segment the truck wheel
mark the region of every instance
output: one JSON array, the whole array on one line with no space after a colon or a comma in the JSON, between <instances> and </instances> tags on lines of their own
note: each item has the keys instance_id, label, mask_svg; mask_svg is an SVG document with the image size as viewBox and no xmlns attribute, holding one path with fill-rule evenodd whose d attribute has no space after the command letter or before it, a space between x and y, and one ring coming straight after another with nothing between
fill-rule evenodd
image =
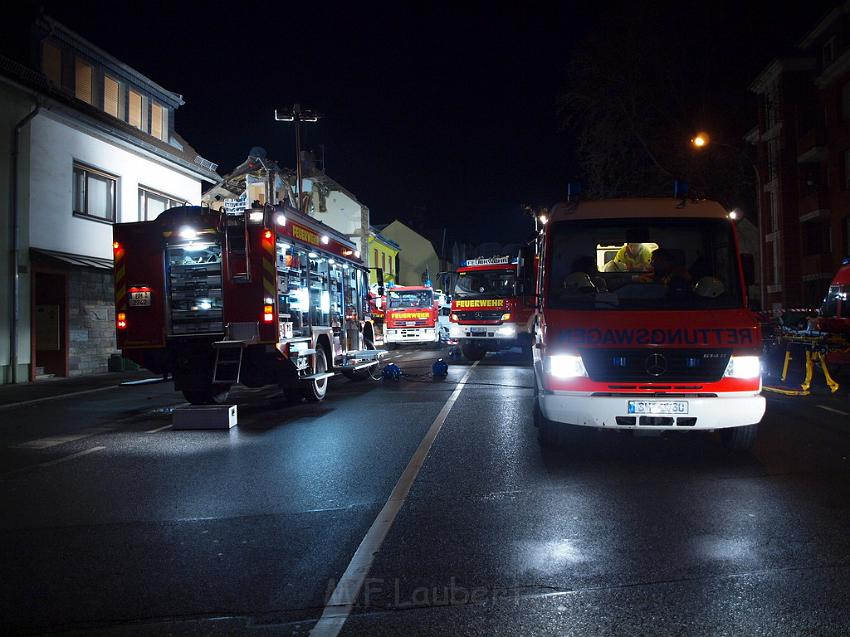
<instances>
[{"instance_id":1,"label":"truck wheel","mask_svg":"<svg viewBox=\"0 0 850 637\"><path fill-rule=\"evenodd\" d=\"M186 401L193 405L207 405L224 404L228 397L229 393L229 388L213 387L212 386L208 389L198 390L181 390Z\"/></svg>"},{"instance_id":2,"label":"truck wheel","mask_svg":"<svg viewBox=\"0 0 850 637\"><path fill-rule=\"evenodd\" d=\"M306 399L311 402L317 402L322 400L326 395L328 383L328 378L310 381L305 392ZM318 343L316 350L313 374L319 374L324 373L328 371L327 359L324 348Z\"/></svg>"},{"instance_id":3,"label":"truck wheel","mask_svg":"<svg viewBox=\"0 0 850 637\"><path fill-rule=\"evenodd\" d=\"M754 424L745 426L721 429L721 443L728 449L732 451L749 451L753 446L755 441L758 428L758 424Z\"/></svg>"},{"instance_id":4,"label":"truck wheel","mask_svg":"<svg viewBox=\"0 0 850 637\"><path fill-rule=\"evenodd\" d=\"M385 349L388 350L393 350L397 349L398 345L398 343L392 342L386 342L385 340Z\"/></svg>"},{"instance_id":5,"label":"truck wheel","mask_svg":"<svg viewBox=\"0 0 850 637\"><path fill-rule=\"evenodd\" d=\"M462 342L461 345L461 351L466 358L471 361L477 361L481 360L486 356L487 350L484 348L474 343Z\"/></svg>"},{"instance_id":6,"label":"truck wheel","mask_svg":"<svg viewBox=\"0 0 850 637\"><path fill-rule=\"evenodd\" d=\"M535 397L535 402L533 414L534 420L534 424L538 430L538 439L542 447L549 447L553 448L558 447L562 444L562 436L561 434L563 425L554 422L545 417L540 408L538 400Z\"/></svg>"}]
</instances>

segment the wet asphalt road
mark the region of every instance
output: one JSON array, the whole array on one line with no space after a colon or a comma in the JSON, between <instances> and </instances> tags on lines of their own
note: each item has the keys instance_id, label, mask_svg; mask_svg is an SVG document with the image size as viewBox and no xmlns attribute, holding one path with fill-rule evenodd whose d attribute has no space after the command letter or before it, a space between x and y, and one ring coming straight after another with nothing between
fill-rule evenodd
<instances>
[{"instance_id":1,"label":"wet asphalt road","mask_svg":"<svg viewBox=\"0 0 850 637\"><path fill-rule=\"evenodd\" d=\"M409 378L396 383L335 379L324 403L290 406L268 390L238 392L240 427L230 431L170 431L170 409L181 402L166 384L127 387L0 411L0 633L93 632L116 634L307 634L316 624L328 597L434 421L466 371L470 373L372 562L357 603L342 629L342 635L505 634L847 634L850 630L850 391L796 399L772 394L754 453L729 456L712 433L641 438L616 432L575 431L563 451L541 451L531 420L532 372L513 355L490 356L477 366L454 362L446 382L428 378L435 351L405 350L392 353Z\"/></svg>"}]
</instances>

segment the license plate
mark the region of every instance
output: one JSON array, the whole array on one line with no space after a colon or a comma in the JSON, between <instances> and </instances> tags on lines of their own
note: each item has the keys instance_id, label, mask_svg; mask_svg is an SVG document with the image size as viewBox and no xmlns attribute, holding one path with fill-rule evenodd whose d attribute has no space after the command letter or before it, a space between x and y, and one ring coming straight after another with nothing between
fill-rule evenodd
<instances>
[{"instance_id":1,"label":"license plate","mask_svg":"<svg viewBox=\"0 0 850 637\"><path fill-rule=\"evenodd\" d=\"M151 306L151 291L142 291L140 292L131 292L129 295L129 306L137 307L140 306Z\"/></svg>"},{"instance_id":2,"label":"license plate","mask_svg":"<svg viewBox=\"0 0 850 637\"><path fill-rule=\"evenodd\" d=\"M476 336L483 336L487 334L486 328L471 328L470 331L471 335Z\"/></svg>"},{"instance_id":3,"label":"license plate","mask_svg":"<svg viewBox=\"0 0 850 637\"><path fill-rule=\"evenodd\" d=\"M405 324L406 326L411 327L415 326L417 322L413 321L406 321Z\"/></svg>"},{"instance_id":4,"label":"license plate","mask_svg":"<svg viewBox=\"0 0 850 637\"><path fill-rule=\"evenodd\" d=\"M648 414L653 415L658 414L673 415L688 414L688 401L628 401L628 414Z\"/></svg>"}]
</instances>

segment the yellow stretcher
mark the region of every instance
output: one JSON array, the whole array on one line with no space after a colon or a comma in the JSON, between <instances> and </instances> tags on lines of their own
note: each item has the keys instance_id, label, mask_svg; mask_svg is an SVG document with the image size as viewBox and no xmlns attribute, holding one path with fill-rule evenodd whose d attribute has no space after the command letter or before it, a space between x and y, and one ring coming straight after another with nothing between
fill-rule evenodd
<instances>
[{"instance_id":1,"label":"yellow stretcher","mask_svg":"<svg viewBox=\"0 0 850 637\"><path fill-rule=\"evenodd\" d=\"M787 377L790 364L793 359L790 347L792 343L801 344L805 347L805 377L798 389L763 385L763 390L787 395L800 396L809 395L815 366L819 364L827 385L833 394L839 389L839 384L833 379L829 372L826 361L826 347L824 338L820 336L808 336L798 335L788 336L783 338L786 347L780 380L784 383Z\"/></svg>"}]
</instances>

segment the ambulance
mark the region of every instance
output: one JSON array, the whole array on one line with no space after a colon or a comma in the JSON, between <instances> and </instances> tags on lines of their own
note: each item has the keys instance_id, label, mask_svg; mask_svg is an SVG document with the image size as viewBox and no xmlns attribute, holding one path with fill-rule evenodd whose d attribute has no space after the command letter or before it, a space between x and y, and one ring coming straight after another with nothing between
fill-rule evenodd
<instances>
[{"instance_id":1,"label":"ambulance","mask_svg":"<svg viewBox=\"0 0 850 637\"><path fill-rule=\"evenodd\" d=\"M707 200L649 199L616 199L558 204L541 234L534 349L535 399L534 419L543 445L562 445L568 427L579 426L613 430L688 431L718 430L725 446L740 450L751 448L766 407L761 384L761 338L759 320L748 308L747 287L752 278L752 256L740 254L734 221L720 204Z\"/></svg>"}]
</instances>

